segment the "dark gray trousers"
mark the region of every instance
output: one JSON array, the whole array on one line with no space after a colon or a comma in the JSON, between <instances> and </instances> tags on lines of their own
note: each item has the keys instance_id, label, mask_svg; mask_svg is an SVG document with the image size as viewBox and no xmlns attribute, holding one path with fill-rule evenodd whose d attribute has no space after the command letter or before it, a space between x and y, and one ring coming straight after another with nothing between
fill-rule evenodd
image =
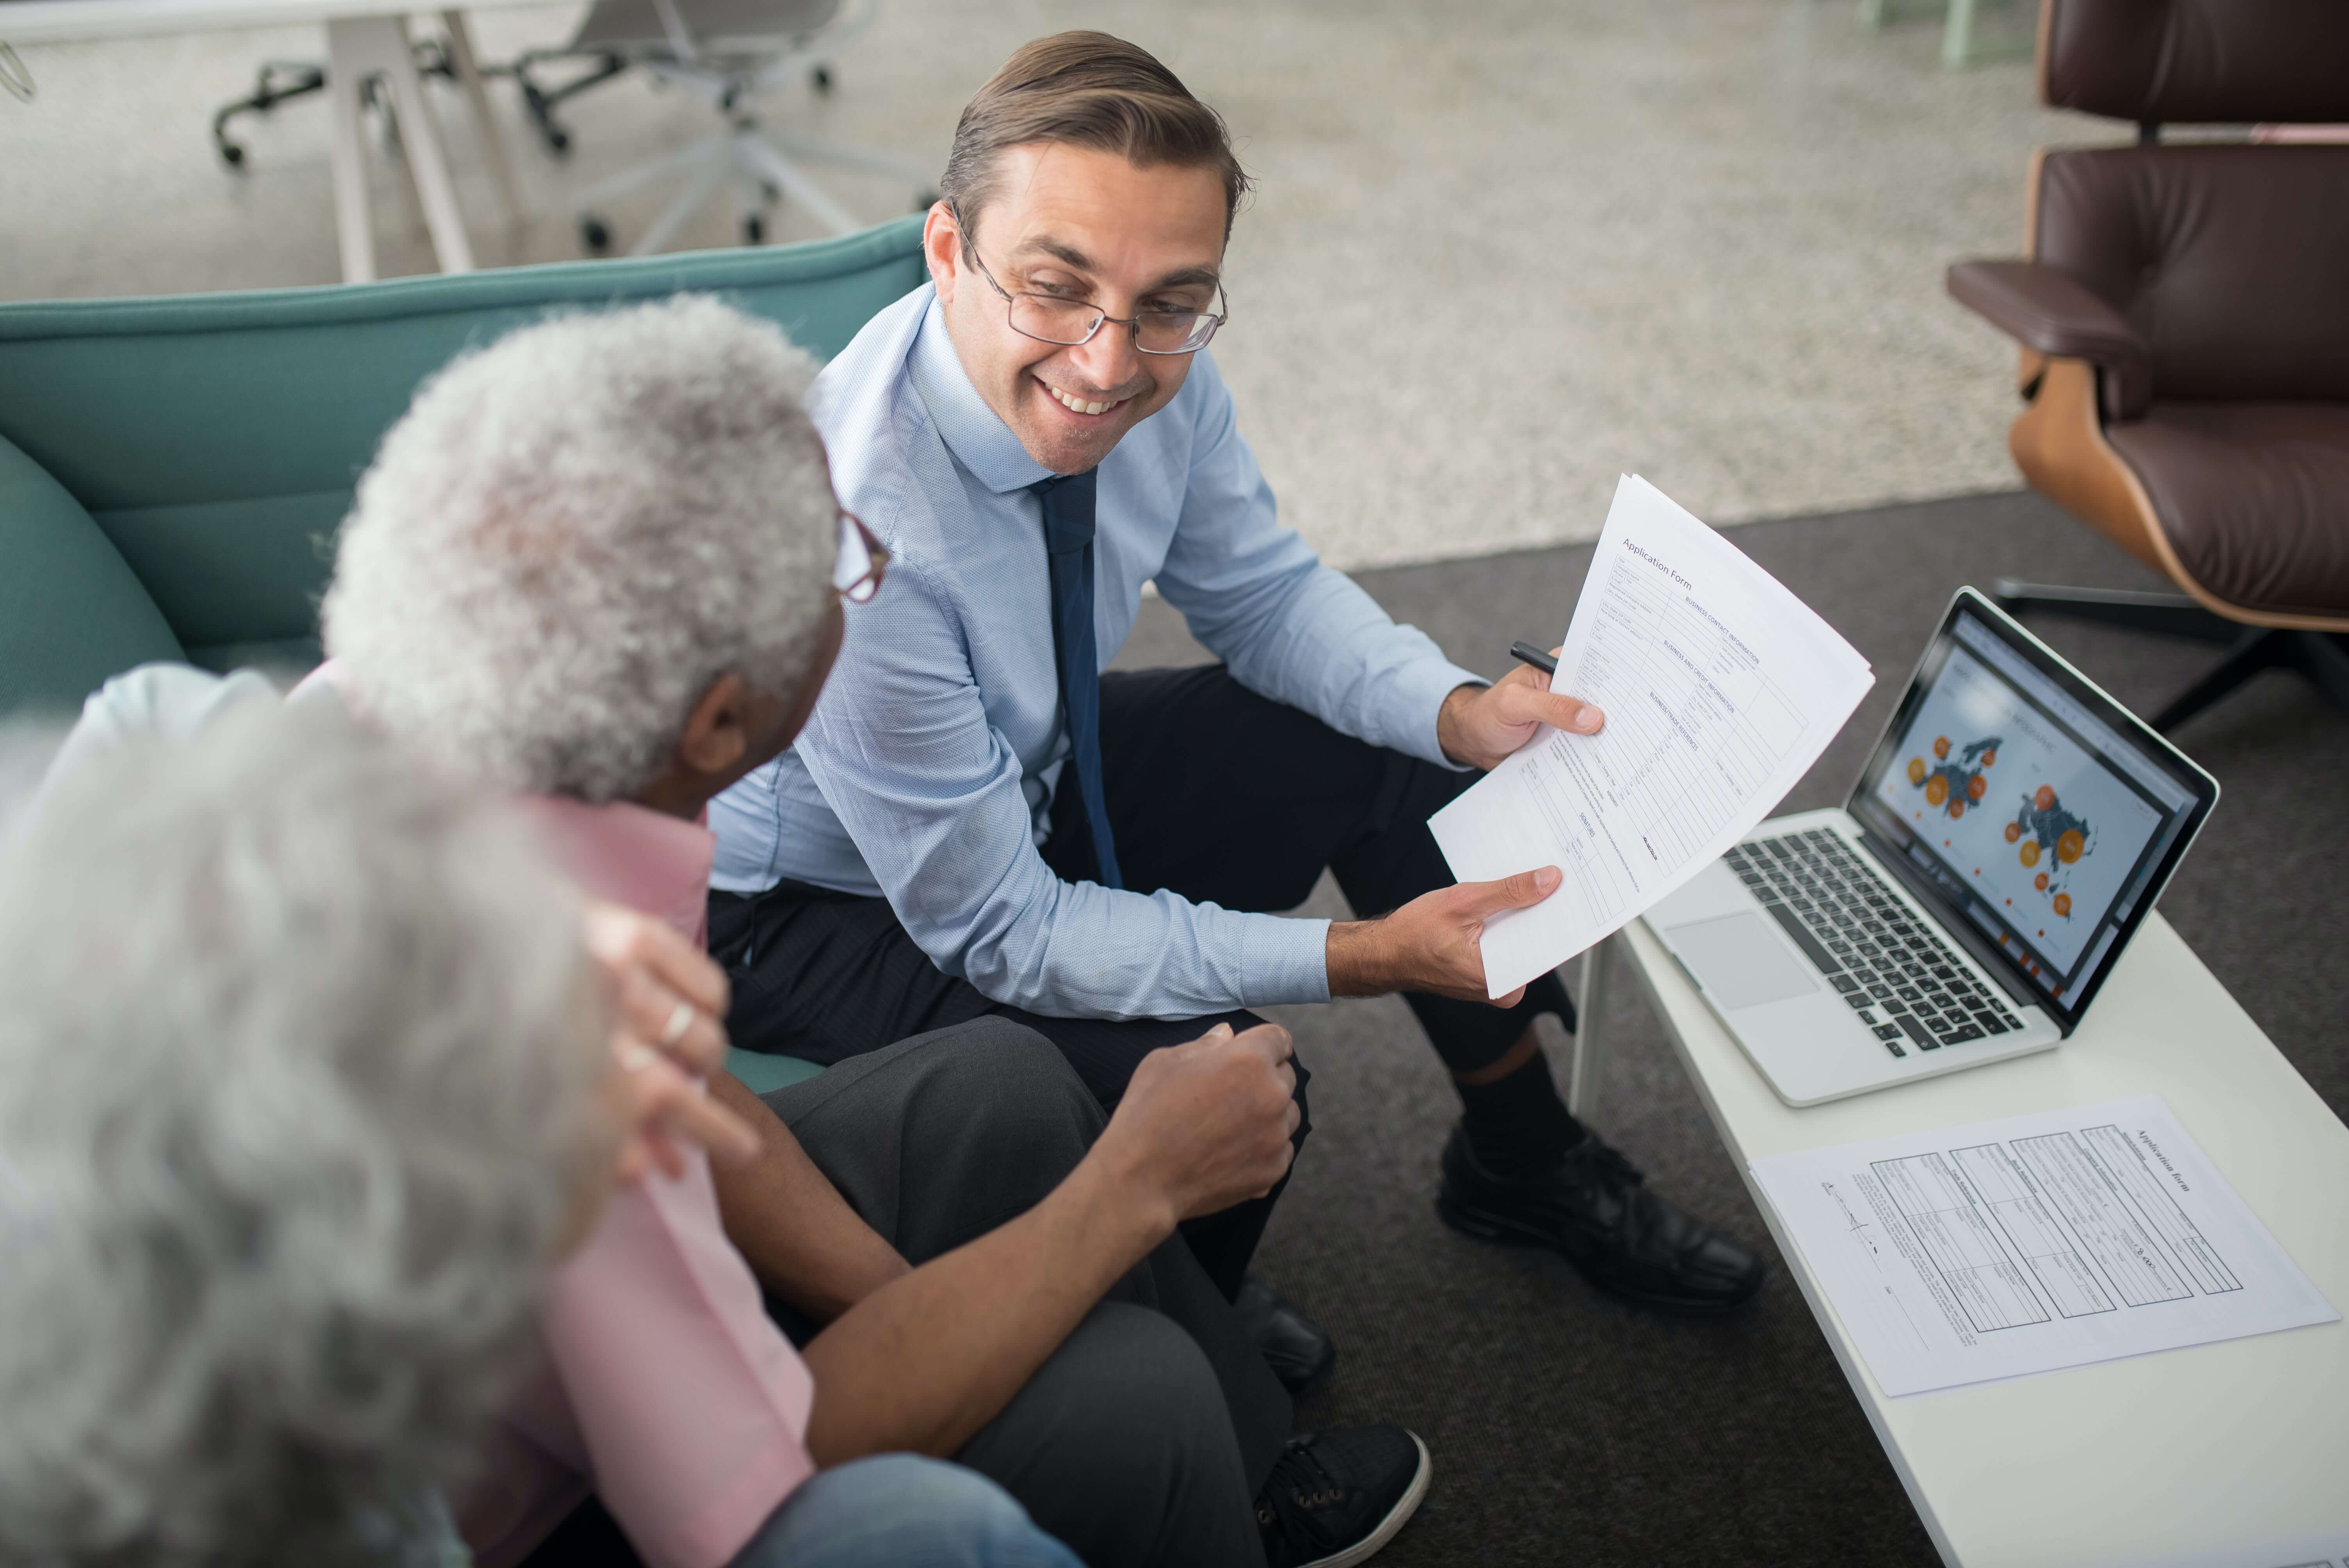
<instances>
[{"instance_id":1,"label":"dark gray trousers","mask_svg":"<svg viewBox=\"0 0 2349 1568\"><path fill-rule=\"evenodd\" d=\"M1000 1414L954 1457L1007 1489L1040 1525L1095 1567L1259 1564L1263 1556L1252 1503L1290 1429L1292 1404L1181 1237L1165 1242L1115 1284ZM1032 1208L1076 1167L1106 1123L1098 1101L1053 1044L1023 1025L988 1016L855 1057L764 1098L854 1210L916 1266L978 1237ZM816 1326L773 1302L776 1319L802 1345Z\"/></svg>"}]
</instances>

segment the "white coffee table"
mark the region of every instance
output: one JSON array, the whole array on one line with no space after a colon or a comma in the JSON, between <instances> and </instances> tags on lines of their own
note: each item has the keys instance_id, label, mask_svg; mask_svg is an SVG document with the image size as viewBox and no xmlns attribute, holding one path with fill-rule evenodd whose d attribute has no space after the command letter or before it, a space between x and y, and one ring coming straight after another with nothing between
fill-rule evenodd
<instances>
[{"instance_id":1,"label":"white coffee table","mask_svg":"<svg viewBox=\"0 0 2349 1568\"><path fill-rule=\"evenodd\" d=\"M2349 1132L2157 912L2147 921L2075 1037L2056 1050L1799 1110L1780 1102L1644 923L1636 922L1607 944L1633 975L1685 1068L1933 1542L1950 1564L2239 1564L2245 1568L2349 1560L2349 1324L2333 1324L1899 1399L1883 1396L1746 1168L1762 1156L2149 1093L2158 1094L2275 1237L2336 1307L2349 1308ZM1572 1079L1588 1090L1600 1046L1585 1038ZM1599 1011L1585 985L1584 1025Z\"/></svg>"}]
</instances>

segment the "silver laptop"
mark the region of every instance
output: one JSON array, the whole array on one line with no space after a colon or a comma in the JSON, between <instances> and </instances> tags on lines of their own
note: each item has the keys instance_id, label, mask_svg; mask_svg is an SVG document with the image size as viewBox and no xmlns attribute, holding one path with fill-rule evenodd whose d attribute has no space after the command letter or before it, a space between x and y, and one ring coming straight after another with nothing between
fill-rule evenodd
<instances>
[{"instance_id":1,"label":"silver laptop","mask_svg":"<svg viewBox=\"0 0 2349 1568\"><path fill-rule=\"evenodd\" d=\"M1774 819L1644 917L1780 1098L1801 1107L2052 1047L2072 1033L2218 799L2217 781L1971 587L1958 592L1846 807Z\"/></svg>"}]
</instances>

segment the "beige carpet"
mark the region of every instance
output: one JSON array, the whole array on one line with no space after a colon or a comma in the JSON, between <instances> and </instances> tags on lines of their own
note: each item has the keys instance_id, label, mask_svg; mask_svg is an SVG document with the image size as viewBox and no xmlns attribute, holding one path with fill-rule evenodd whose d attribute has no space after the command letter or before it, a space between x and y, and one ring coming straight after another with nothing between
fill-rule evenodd
<instances>
[{"instance_id":1,"label":"beige carpet","mask_svg":"<svg viewBox=\"0 0 2349 1568\"><path fill-rule=\"evenodd\" d=\"M1229 274L1235 315L1216 351L1242 398L1243 420L1290 516L1335 562L1361 566L1473 555L1594 536L1617 473L1640 470L1708 520L1732 521L2011 485L2002 433L2013 406L2007 348L1940 293L1949 259L2016 249L2024 161L2041 140L2115 138L2121 129L2037 110L2026 63L1943 72L1932 22L1863 33L1847 0L1203 0L1182 4L883 0L876 24L842 48L829 101L795 84L772 101L772 118L937 164L961 104L1017 42L1069 26L1100 26L1154 47L1231 119L1261 189L1238 225ZM322 104L299 102L247 129L248 171L232 175L212 156L206 129L212 108L243 91L260 58L317 57L315 29L23 48L41 91L32 106L0 98L0 298L84 296L322 284L337 278ZM579 254L566 193L706 127L699 105L628 80L578 100L571 160L551 160L523 129L511 84L492 84L533 215L504 225L454 91L438 91L484 261L546 261ZM387 272L425 271L431 257L398 165L379 153L374 187ZM476 34L493 58L566 36L575 5L483 14ZM851 178L833 189L875 222L905 209L912 191ZM693 244L732 243L732 215L720 201L688 235ZM625 242L658 207L656 192L610 213ZM779 238L813 232L786 212Z\"/></svg>"}]
</instances>

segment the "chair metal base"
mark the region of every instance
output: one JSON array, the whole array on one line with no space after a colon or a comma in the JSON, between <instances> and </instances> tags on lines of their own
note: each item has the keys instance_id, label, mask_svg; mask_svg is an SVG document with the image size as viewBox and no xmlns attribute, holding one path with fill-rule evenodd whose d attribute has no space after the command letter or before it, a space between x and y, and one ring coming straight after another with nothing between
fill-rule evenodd
<instances>
[{"instance_id":1,"label":"chair metal base","mask_svg":"<svg viewBox=\"0 0 2349 1568\"><path fill-rule=\"evenodd\" d=\"M497 68L516 77L526 111L549 152L557 158L568 153L572 133L556 117L556 109L566 100L625 72L629 63L618 53L606 53L594 57L592 67L553 88L543 86L531 72L546 59L566 57L561 55L524 53L510 67Z\"/></svg>"},{"instance_id":2,"label":"chair metal base","mask_svg":"<svg viewBox=\"0 0 2349 1568\"><path fill-rule=\"evenodd\" d=\"M2338 634L2244 625L2214 614L2187 595L2167 593L2091 589L2032 583L2002 578L1993 584L1992 598L2010 613L2035 611L2227 647L2220 662L2150 721L2152 728L2168 735L2266 669L2294 669L2309 678L2342 713L2349 716L2349 639Z\"/></svg>"},{"instance_id":3,"label":"chair metal base","mask_svg":"<svg viewBox=\"0 0 2349 1568\"><path fill-rule=\"evenodd\" d=\"M306 62L266 61L259 67L254 94L225 105L214 114L211 128L218 156L230 169L242 169L245 154L243 146L229 135L230 121L243 114L267 115L280 103L323 91L326 81L324 65ZM374 101L375 84L370 80L366 89L370 104Z\"/></svg>"},{"instance_id":4,"label":"chair metal base","mask_svg":"<svg viewBox=\"0 0 2349 1568\"><path fill-rule=\"evenodd\" d=\"M731 117L729 130L633 167L582 192L574 207L581 232L592 249L601 250L610 232L598 211L606 201L670 175L684 176L684 187L628 253L638 256L657 253L730 176L740 197L741 228L746 242L758 243L765 237L765 209L778 195L788 196L837 234L849 234L867 226L809 176L801 160L816 160L895 176L922 191L916 209L928 206L927 175L909 162L781 130L766 130L754 117L738 110Z\"/></svg>"}]
</instances>

